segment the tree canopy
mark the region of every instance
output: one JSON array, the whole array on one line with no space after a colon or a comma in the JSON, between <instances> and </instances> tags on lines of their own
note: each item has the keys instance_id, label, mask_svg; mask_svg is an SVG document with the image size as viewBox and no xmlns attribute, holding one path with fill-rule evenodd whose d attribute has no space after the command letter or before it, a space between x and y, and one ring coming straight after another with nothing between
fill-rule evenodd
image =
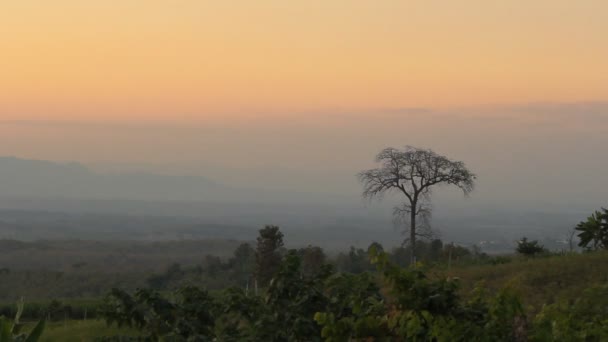
<instances>
[{"instance_id":1,"label":"tree canopy","mask_svg":"<svg viewBox=\"0 0 608 342\"><path fill-rule=\"evenodd\" d=\"M587 218L587 220L579 223L575 229L579 232L578 236L580 239L579 246L588 249L598 250L599 249L608 249L608 209L603 208L602 211L597 211Z\"/></svg>"}]
</instances>

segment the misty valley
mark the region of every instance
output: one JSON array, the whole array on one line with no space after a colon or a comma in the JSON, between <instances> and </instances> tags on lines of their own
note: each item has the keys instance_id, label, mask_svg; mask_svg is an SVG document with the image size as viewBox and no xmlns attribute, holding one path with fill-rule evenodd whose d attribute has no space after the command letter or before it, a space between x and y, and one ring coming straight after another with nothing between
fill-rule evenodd
<instances>
[{"instance_id":1,"label":"misty valley","mask_svg":"<svg viewBox=\"0 0 608 342\"><path fill-rule=\"evenodd\" d=\"M596 331L581 327L585 319L598 319L602 314L584 307L591 305L600 309L608 290L603 284L607 257L602 232L607 231L608 213L597 212L581 223L584 213L505 210L486 206L474 211L446 207L433 215L432 222L423 214L430 197L402 171L383 172L397 165L424 169L428 158L444 159L429 150L387 150L379 155L390 162L359 175L369 191L384 191L394 186L409 198L417 191L423 204L412 203L420 220L413 235L402 234L411 222L398 215L411 212L407 206L390 209L385 202L372 207L369 202L339 201L310 196L230 187L206 179L142 174L98 173L80 165L0 157L0 312L5 318L15 317L12 330L17 338L122 341L137 340L216 341L406 340L415 336L432 341L553 340L559 323L559 335L577 341L582 331L598 341L604 337L603 322ZM180 195L180 188L193 190L196 196ZM19 335L17 327L31 332ZM9 330L10 320L1 321ZM409 239L416 238L415 250ZM378 177L388 177L389 184Z\"/></svg>"}]
</instances>

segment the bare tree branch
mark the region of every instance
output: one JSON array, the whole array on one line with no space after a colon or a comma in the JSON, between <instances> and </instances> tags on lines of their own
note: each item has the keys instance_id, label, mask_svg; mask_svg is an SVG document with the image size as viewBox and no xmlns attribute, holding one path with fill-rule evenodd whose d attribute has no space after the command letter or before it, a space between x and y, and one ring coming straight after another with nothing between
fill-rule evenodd
<instances>
[{"instance_id":1,"label":"bare tree branch","mask_svg":"<svg viewBox=\"0 0 608 342\"><path fill-rule=\"evenodd\" d=\"M406 200L400 206L395 208L393 216L403 224L407 222L410 227L410 236L411 244L415 245L416 237L423 231L425 226L430 228L430 205L432 189L435 185L450 185L459 188L466 197L474 190L476 175L468 170L463 162L451 160L428 149L422 149L410 146L406 146L402 151L391 147L383 149L376 157L376 162L381 165L377 168L367 170L358 174L358 178L363 186L363 197L370 200L376 198L380 199L386 194L395 193L404 195ZM418 223L417 217L422 218ZM412 254L413 261L416 255Z\"/></svg>"}]
</instances>

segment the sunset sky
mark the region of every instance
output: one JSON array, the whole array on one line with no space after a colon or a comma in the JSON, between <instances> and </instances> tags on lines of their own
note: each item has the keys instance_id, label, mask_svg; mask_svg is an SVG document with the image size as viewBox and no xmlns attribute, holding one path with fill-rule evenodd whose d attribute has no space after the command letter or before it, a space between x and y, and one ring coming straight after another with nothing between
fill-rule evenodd
<instances>
[{"instance_id":1,"label":"sunset sky","mask_svg":"<svg viewBox=\"0 0 608 342\"><path fill-rule=\"evenodd\" d=\"M330 0L294 1L274 0L252 1L147 0L143 1L19 0L0 3L0 40L2 53L0 67L0 111L3 119L86 120L194 119L201 120L256 118L338 110L370 110L382 108L467 106L485 104L518 104L534 102L608 101L608 2L602 0L422 1L394 1Z\"/></svg>"},{"instance_id":2,"label":"sunset sky","mask_svg":"<svg viewBox=\"0 0 608 342\"><path fill-rule=\"evenodd\" d=\"M81 162L100 170L133 170L204 175L229 184L356 193L361 190L353 175L372 164L374 154L385 146L413 145L432 148L467 163L479 176L479 201L494 198L564 199L563 194L587 193L595 203L606 198L600 186L608 186L606 153L608 122L608 0L413 1L398 0L221 1L185 0L116 0L94 1L70 0L19 0L0 3L0 154L47 160Z\"/></svg>"}]
</instances>

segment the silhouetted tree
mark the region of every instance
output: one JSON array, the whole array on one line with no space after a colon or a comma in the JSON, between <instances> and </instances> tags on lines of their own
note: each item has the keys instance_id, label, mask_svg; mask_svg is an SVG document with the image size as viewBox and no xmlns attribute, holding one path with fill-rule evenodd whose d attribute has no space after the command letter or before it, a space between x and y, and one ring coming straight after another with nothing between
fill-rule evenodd
<instances>
[{"instance_id":1,"label":"silhouetted tree","mask_svg":"<svg viewBox=\"0 0 608 342\"><path fill-rule=\"evenodd\" d=\"M379 243L374 241L368 247L367 252L370 253L371 249L374 248L375 248L376 252L379 253L384 252L384 250L383 246Z\"/></svg>"},{"instance_id":2,"label":"silhouetted tree","mask_svg":"<svg viewBox=\"0 0 608 342\"><path fill-rule=\"evenodd\" d=\"M575 229L581 233L578 234L579 240L579 246L584 248L593 250L604 249L608 249L608 209L603 208L602 211L597 211L587 218L587 220L579 223Z\"/></svg>"},{"instance_id":3,"label":"silhouetted tree","mask_svg":"<svg viewBox=\"0 0 608 342\"><path fill-rule=\"evenodd\" d=\"M255 276L259 284L263 286L267 285L280 266L282 257L280 251L283 246L283 235L277 226L268 225L259 231L259 236L257 239L257 246L255 256L256 263Z\"/></svg>"},{"instance_id":4,"label":"silhouetted tree","mask_svg":"<svg viewBox=\"0 0 608 342\"><path fill-rule=\"evenodd\" d=\"M452 185L461 189L466 196L473 190L476 175L469 171L463 162L451 160L430 150L407 146L402 150L391 148L387 148L381 151L376 157L376 162L381 163L380 167L361 172L358 176L363 185L363 197L371 199L377 197L381 197L385 194L395 192L403 195L405 199L403 203L395 208L394 215L406 219L409 224L409 243L411 247L411 262L416 260L416 238L420 235L418 229L424 230L430 216L431 209L430 204L431 190L436 185ZM423 219L417 222L419 216Z\"/></svg>"},{"instance_id":5,"label":"silhouetted tree","mask_svg":"<svg viewBox=\"0 0 608 342\"><path fill-rule=\"evenodd\" d=\"M520 241L517 241L517 246L516 251L521 254L527 256L534 256L541 253L545 252L544 246L540 245L537 240L528 241L527 237L523 237Z\"/></svg>"}]
</instances>

